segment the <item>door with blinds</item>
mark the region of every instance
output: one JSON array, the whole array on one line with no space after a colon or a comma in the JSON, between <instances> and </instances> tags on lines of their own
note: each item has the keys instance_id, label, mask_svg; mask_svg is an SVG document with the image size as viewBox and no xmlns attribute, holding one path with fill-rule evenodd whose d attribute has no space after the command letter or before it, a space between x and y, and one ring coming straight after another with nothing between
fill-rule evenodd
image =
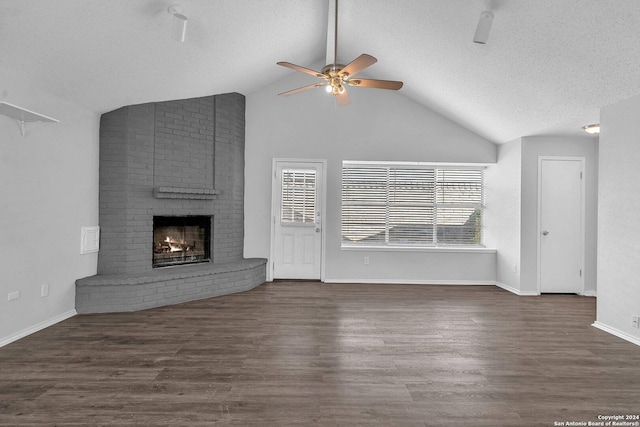
<instances>
[{"instance_id":1,"label":"door with blinds","mask_svg":"<svg viewBox=\"0 0 640 427\"><path fill-rule=\"evenodd\" d=\"M321 280L323 244L323 181L324 163L307 161L275 161L274 166L273 212L272 255L272 279L294 279Z\"/></svg>"}]
</instances>

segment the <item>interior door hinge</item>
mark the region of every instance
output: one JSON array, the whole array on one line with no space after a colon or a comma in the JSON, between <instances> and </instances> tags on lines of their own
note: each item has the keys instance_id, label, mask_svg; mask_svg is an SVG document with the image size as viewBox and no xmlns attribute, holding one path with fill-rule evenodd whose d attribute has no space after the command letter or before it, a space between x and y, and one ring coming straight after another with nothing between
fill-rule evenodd
<instances>
[{"instance_id":1,"label":"interior door hinge","mask_svg":"<svg viewBox=\"0 0 640 427\"><path fill-rule=\"evenodd\" d=\"M580 179L583 179L583 174L584 173L580 172Z\"/></svg>"},{"instance_id":2,"label":"interior door hinge","mask_svg":"<svg viewBox=\"0 0 640 427\"><path fill-rule=\"evenodd\" d=\"M582 269L580 269L579 272L580 277L582 277Z\"/></svg>"}]
</instances>

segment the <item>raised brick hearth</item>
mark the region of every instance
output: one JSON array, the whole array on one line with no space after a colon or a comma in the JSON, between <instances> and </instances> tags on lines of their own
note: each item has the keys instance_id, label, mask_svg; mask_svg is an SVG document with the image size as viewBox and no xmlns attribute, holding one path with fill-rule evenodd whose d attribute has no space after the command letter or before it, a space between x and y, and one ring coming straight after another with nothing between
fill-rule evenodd
<instances>
[{"instance_id":1,"label":"raised brick hearth","mask_svg":"<svg viewBox=\"0 0 640 427\"><path fill-rule=\"evenodd\" d=\"M265 281L265 259L243 259L244 127L245 99L241 94L234 93L199 98L128 106L102 115L100 127L100 189L99 200L101 236L97 275L76 281L76 308L79 313L128 311L154 307L251 289ZM153 216L211 216L211 262L202 264L153 268Z\"/></svg>"}]
</instances>

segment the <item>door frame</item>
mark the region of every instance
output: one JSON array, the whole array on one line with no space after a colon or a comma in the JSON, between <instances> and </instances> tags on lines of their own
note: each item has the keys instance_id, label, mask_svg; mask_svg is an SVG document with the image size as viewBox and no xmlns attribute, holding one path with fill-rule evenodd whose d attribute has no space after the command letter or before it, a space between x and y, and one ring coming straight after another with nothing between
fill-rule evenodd
<instances>
[{"instance_id":1,"label":"door frame","mask_svg":"<svg viewBox=\"0 0 640 427\"><path fill-rule=\"evenodd\" d=\"M570 156L538 156L537 207L537 294L542 295L541 288L542 265L541 261L542 251L542 202L542 163L547 160L558 161L576 161L580 163L581 176L580 195L580 239L579 243L580 249L580 257L581 273L579 283L579 295L584 295L585 291L585 242L586 200L586 188L585 184L586 180L586 172L585 168L586 162L586 157Z\"/></svg>"},{"instance_id":2,"label":"door frame","mask_svg":"<svg viewBox=\"0 0 640 427\"><path fill-rule=\"evenodd\" d=\"M322 172L321 190L318 195L321 203L321 226L320 275L320 282L325 282L326 235L326 209L327 159L306 159L284 158L273 158L272 163L272 171L271 175L272 183L271 199L270 240L270 250L266 278L267 282L272 282L274 274L275 236L276 229L275 225L277 208L275 201L279 197L278 192L277 171L279 163L291 163L302 164L307 163L321 166Z\"/></svg>"}]
</instances>

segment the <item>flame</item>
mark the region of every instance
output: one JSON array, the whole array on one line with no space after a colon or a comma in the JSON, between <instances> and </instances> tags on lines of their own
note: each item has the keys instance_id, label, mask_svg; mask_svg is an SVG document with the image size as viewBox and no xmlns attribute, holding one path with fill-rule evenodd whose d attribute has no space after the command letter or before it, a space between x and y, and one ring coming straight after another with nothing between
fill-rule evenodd
<instances>
[{"instance_id":1,"label":"flame","mask_svg":"<svg viewBox=\"0 0 640 427\"><path fill-rule=\"evenodd\" d=\"M183 250L182 246L180 242L175 241L168 236L167 236L164 242L168 243L169 249L170 247L170 252L182 252Z\"/></svg>"}]
</instances>

